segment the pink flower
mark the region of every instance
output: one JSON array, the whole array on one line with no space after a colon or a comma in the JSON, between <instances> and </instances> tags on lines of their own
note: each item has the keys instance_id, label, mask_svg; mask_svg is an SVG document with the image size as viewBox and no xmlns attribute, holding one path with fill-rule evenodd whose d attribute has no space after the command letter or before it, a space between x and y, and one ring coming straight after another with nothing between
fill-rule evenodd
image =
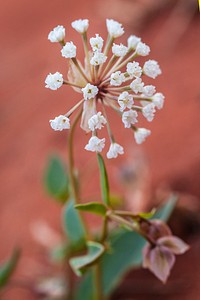
<instances>
[{"instance_id":1,"label":"pink flower","mask_svg":"<svg viewBox=\"0 0 200 300\"><path fill-rule=\"evenodd\" d=\"M144 247L143 252L143 267L148 269L159 279L164 283L166 282L170 274L170 272L175 262L175 255L179 255L185 253L189 248L189 246L179 238L170 234L170 231L164 233L163 228L164 223L160 223L161 227L160 233L157 220L155 224L157 230L157 234L158 238L154 242L155 231L151 232L149 230L150 235L153 233L153 235L147 237L151 240L156 244L149 243ZM160 234L166 234L163 236L159 237ZM152 225L156 221L151 221Z\"/></svg>"}]
</instances>

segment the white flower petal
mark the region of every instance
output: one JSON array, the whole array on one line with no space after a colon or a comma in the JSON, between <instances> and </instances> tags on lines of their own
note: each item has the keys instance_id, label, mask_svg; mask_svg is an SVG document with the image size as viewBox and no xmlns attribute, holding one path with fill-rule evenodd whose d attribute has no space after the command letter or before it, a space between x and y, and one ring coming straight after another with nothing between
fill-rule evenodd
<instances>
[{"instance_id":1,"label":"white flower petal","mask_svg":"<svg viewBox=\"0 0 200 300\"><path fill-rule=\"evenodd\" d=\"M122 146L116 143L111 143L109 150L107 153L107 157L108 159L115 158L118 156L119 153L121 155L124 154L124 150Z\"/></svg>"},{"instance_id":2,"label":"white flower petal","mask_svg":"<svg viewBox=\"0 0 200 300\"><path fill-rule=\"evenodd\" d=\"M155 105L152 103L149 104L142 108L142 112L143 116L147 119L147 121L151 122L154 118L156 110L155 109Z\"/></svg>"},{"instance_id":3,"label":"white flower petal","mask_svg":"<svg viewBox=\"0 0 200 300\"><path fill-rule=\"evenodd\" d=\"M123 27L121 26L123 25L118 22L111 19L107 19L106 22L107 29L110 36L114 38L116 38L122 35L123 35L124 31Z\"/></svg>"},{"instance_id":4,"label":"white flower petal","mask_svg":"<svg viewBox=\"0 0 200 300\"><path fill-rule=\"evenodd\" d=\"M72 28L73 28L78 32L82 34L87 31L88 27L89 27L89 23L88 19L78 19L80 20L73 21L71 24Z\"/></svg>"},{"instance_id":5,"label":"white flower petal","mask_svg":"<svg viewBox=\"0 0 200 300\"><path fill-rule=\"evenodd\" d=\"M64 40L65 36L65 28L62 26L59 25L56 27L49 33L48 38L52 43L58 42L62 42Z\"/></svg>"},{"instance_id":6,"label":"white flower petal","mask_svg":"<svg viewBox=\"0 0 200 300\"><path fill-rule=\"evenodd\" d=\"M128 48L122 44L118 45L114 43L112 47L112 52L115 56L119 57L123 57L127 54L128 50Z\"/></svg>"},{"instance_id":7,"label":"white flower petal","mask_svg":"<svg viewBox=\"0 0 200 300\"><path fill-rule=\"evenodd\" d=\"M146 61L143 67L144 74L151 78L155 79L156 77L162 73L162 72L159 65L157 61L153 60L150 60Z\"/></svg>"},{"instance_id":8,"label":"white flower petal","mask_svg":"<svg viewBox=\"0 0 200 300\"><path fill-rule=\"evenodd\" d=\"M90 44L92 48L92 49L95 53L95 51L101 52L103 47L103 41L104 41L101 36L98 35L100 34L96 34L96 37L94 37L90 38Z\"/></svg>"},{"instance_id":9,"label":"white flower petal","mask_svg":"<svg viewBox=\"0 0 200 300\"><path fill-rule=\"evenodd\" d=\"M134 61L135 62L129 62L126 67L126 70L129 75L132 79L134 77L138 78L136 77L141 77L142 73L142 69L139 65L139 63Z\"/></svg>"},{"instance_id":10,"label":"white flower petal","mask_svg":"<svg viewBox=\"0 0 200 300\"><path fill-rule=\"evenodd\" d=\"M83 93L85 101L86 100L91 99L95 97L98 93L98 89L97 86L91 85L93 84L88 83L85 87L81 89Z\"/></svg>"},{"instance_id":11,"label":"white flower petal","mask_svg":"<svg viewBox=\"0 0 200 300\"><path fill-rule=\"evenodd\" d=\"M137 128L136 132L135 130L134 132L134 136L137 144L142 144L151 133L151 131L147 129L143 128Z\"/></svg>"},{"instance_id":12,"label":"white flower petal","mask_svg":"<svg viewBox=\"0 0 200 300\"><path fill-rule=\"evenodd\" d=\"M150 52L150 47L144 43L143 42L139 42L136 47L136 53L141 56L147 56Z\"/></svg>"},{"instance_id":13,"label":"white flower petal","mask_svg":"<svg viewBox=\"0 0 200 300\"><path fill-rule=\"evenodd\" d=\"M133 96L126 91L122 93L121 93L118 98L118 103L120 106L120 110L122 111L126 109L126 108L131 109L133 104L134 104L133 97Z\"/></svg>"},{"instance_id":14,"label":"white flower petal","mask_svg":"<svg viewBox=\"0 0 200 300\"><path fill-rule=\"evenodd\" d=\"M155 106L156 107L159 109L162 109L163 108L165 96L161 93L156 93L152 98L153 103Z\"/></svg>"},{"instance_id":15,"label":"white flower petal","mask_svg":"<svg viewBox=\"0 0 200 300\"><path fill-rule=\"evenodd\" d=\"M93 136L92 136L89 141L87 145L85 147L86 150L94 152L101 152L105 146L105 138L101 139L97 138L99 137Z\"/></svg>"},{"instance_id":16,"label":"white flower petal","mask_svg":"<svg viewBox=\"0 0 200 300\"><path fill-rule=\"evenodd\" d=\"M56 90L62 86L63 84L63 75L61 73L57 72L53 74L51 73L46 77L45 81L46 85L45 87L50 89L52 90Z\"/></svg>"},{"instance_id":17,"label":"white flower petal","mask_svg":"<svg viewBox=\"0 0 200 300\"><path fill-rule=\"evenodd\" d=\"M69 118L65 117L67 116L61 115L59 116L54 119L49 121L50 123L51 128L56 131L62 131L64 129L69 129L70 127L70 122Z\"/></svg>"},{"instance_id":18,"label":"white flower petal","mask_svg":"<svg viewBox=\"0 0 200 300\"><path fill-rule=\"evenodd\" d=\"M68 58L72 58L76 57L76 46L72 43L74 42L67 42L63 48L62 47L61 53L63 57Z\"/></svg>"},{"instance_id":19,"label":"white flower petal","mask_svg":"<svg viewBox=\"0 0 200 300\"><path fill-rule=\"evenodd\" d=\"M110 79L110 85L116 86L120 86L125 80L125 78L124 74L120 71L115 71L117 72L112 73Z\"/></svg>"},{"instance_id":20,"label":"white flower petal","mask_svg":"<svg viewBox=\"0 0 200 300\"><path fill-rule=\"evenodd\" d=\"M96 129L100 129L104 127L104 124L108 123L107 122L105 118L102 114L103 113L99 112L98 113L92 116L88 121L88 125L90 130L94 131Z\"/></svg>"},{"instance_id":21,"label":"white flower petal","mask_svg":"<svg viewBox=\"0 0 200 300\"><path fill-rule=\"evenodd\" d=\"M144 87L142 93L143 91L144 96L149 97L151 97L155 94L156 90L155 86L151 85L148 85Z\"/></svg>"},{"instance_id":22,"label":"white flower petal","mask_svg":"<svg viewBox=\"0 0 200 300\"><path fill-rule=\"evenodd\" d=\"M128 39L127 44L128 42L128 49L135 49L137 45L141 40L141 38L134 35L131 35Z\"/></svg>"},{"instance_id":23,"label":"white flower petal","mask_svg":"<svg viewBox=\"0 0 200 300\"><path fill-rule=\"evenodd\" d=\"M130 87L133 91L134 92L137 94L139 91L140 93L143 92L144 83L143 83L141 78L136 78L135 81L134 79L130 85Z\"/></svg>"},{"instance_id":24,"label":"white flower petal","mask_svg":"<svg viewBox=\"0 0 200 300\"><path fill-rule=\"evenodd\" d=\"M94 52L94 54L90 61L91 64L95 66L97 66L101 64L105 63L106 59L107 61L107 55L106 57L103 53L99 52Z\"/></svg>"},{"instance_id":25,"label":"white flower petal","mask_svg":"<svg viewBox=\"0 0 200 300\"><path fill-rule=\"evenodd\" d=\"M131 126L132 125L138 122L137 118L138 116L138 115L137 111L133 110L128 110L130 111L125 111L122 115L122 122L124 123L124 127L126 128L130 128Z\"/></svg>"}]
</instances>

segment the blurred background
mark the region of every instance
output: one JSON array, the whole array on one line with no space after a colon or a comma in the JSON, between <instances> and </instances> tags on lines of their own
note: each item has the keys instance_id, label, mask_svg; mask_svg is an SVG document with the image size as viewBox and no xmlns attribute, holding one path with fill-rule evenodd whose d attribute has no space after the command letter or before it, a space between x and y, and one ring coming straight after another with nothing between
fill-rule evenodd
<instances>
[{"instance_id":1,"label":"blurred background","mask_svg":"<svg viewBox=\"0 0 200 300\"><path fill-rule=\"evenodd\" d=\"M66 139L66 132L56 133L51 130L48 120L68 110L80 97L71 89L66 86L54 93L43 86L47 73L58 71L66 75L67 67L66 61L61 57L59 45L51 44L47 39L48 34L56 25L63 25L66 29L66 39L71 40L81 49L81 38L71 27L71 21L81 18L88 18L90 22L88 36L98 33L106 38L105 18L113 18L124 25L125 33L117 42L125 43L130 34L139 35L151 48L150 58L158 61L164 73L155 82L158 92L164 92L166 99L164 110L158 112L154 121L145 125L152 130L152 135L142 146L136 147L132 134L128 131L125 137L123 128L116 128L116 115L110 114L117 141L125 147L126 155L115 161L108 162L111 178L111 190L125 193L128 207L134 209L146 209L155 205L170 191L180 192L180 212L173 222L175 231L187 237L192 245L190 252L179 259L168 286L164 291L160 283L155 283L154 290L149 291L154 279L151 274L146 277L146 271L137 272L137 278L146 278L146 291L150 293L147 297L137 281L137 295L133 298L131 294L132 279L136 275L129 274L123 285L114 295L115 299L120 299L123 288L127 293L127 299L157 299L162 295L166 299L199 299L200 290L198 284L200 277L199 257L200 245L199 227L200 195L200 119L199 115L200 107L200 29L198 0L94 0L76 1L68 0L46 1L8 0L1 3L0 19L1 29L1 102L0 119L1 141L0 156L1 169L0 228L0 261L9 256L14 246L19 245L24 251L15 277L30 282L36 280L38 276L53 272L52 268L44 258L43 247L37 237L37 232L44 230L54 237L48 243L56 243L61 239L60 207L49 198L42 187L43 173L49 154L58 153L65 161L67 156ZM93 156L82 149L89 139L81 130L77 130L76 149L76 164L82 175L89 170L83 184L84 195L85 199L96 193L98 178L92 175L96 172L96 162ZM16 286L6 294L8 300L37 299L29 290ZM183 272L185 277L174 284L174 280ZM83 55L80 49L79 55L81 59ZM122 180L122 186L118 183Z\"/></svg>"}]
</instances>

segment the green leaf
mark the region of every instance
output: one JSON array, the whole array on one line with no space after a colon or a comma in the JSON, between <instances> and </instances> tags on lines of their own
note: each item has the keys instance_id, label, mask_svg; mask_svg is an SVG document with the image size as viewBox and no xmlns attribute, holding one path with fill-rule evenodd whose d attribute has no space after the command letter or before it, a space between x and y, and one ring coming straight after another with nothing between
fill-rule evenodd
<instances>
[{"instance_id":1,"label":"green leaf","mask_svg":"<svg viewBox=\"0 0 200 300\"><path fill-rule=\"evenodd\" d=\"M102 273L102 278L103 292L105 296L108 296L122 279L125 274L128 270L132 268L137 268L141 266L142 260L142 250L146 243L146 242L141 236L134 232L127 231L121 228L111 235L110 240L110 245L112 250L104 253L102 259L100 260ZM82 295L86 293L89 300L93 300L92 288L93 284L92 275L93 274L89 273L80 284L76 292L75 300L82 300L81 295L78 290L82 290ZM158 209L153 218L160 219L167 221L175 206L176 202L176 196L172 195L169 199L167 203L163 205L160 209Z\"/></svg>"},{"instance_id":2,"label":"green leaf","mask_svg":"<svg viewBox=\"0 0 200 300\"><path fill-rule=\"evenodd\" d=\"M83 300L83 296L84 294L84 299L89 300L95 300L95 293L94 288L95 290L95 284L93 276L93 274L92 270L87 270L89 271L85 274L83 276L81 281L76 288L74 292L74 299L77 300Z\"/></svg>"},{"instance_id":3,"label":"green leaf","mask_svg":"<svg viewBox=\"0 0 200 300\"><path fill-rule=\"evenodd\" d=\"M70 259L69 262L72 268L77 275L80 276L88 269L86 268L94 264L102 255L104 253L105 249L103 245L99 243L91 241L88 241L87 243L87 247L88 251L86 255L75 257Z\"/></svg>"},{"instance_id":4,"label":"green leaf","mask_svg":"<svg viewBox=\"0 0 200 300\"><path fill-rule=\"evenodd\" d=\"M107 211L105 206L103 204L96 202L92 202L88 203L75 205L75 207L76 209L84 211L89 212L100 215L105 216L106 212Z\"/></svg>"},{"instance_id":5,"label":"green leaf","mask_svg":"<svg viewBox=\"0 0 200 300\"><path fill-rule=\"evenodd\" d=\"M115 194L110 194L109 196L109 200L110 204L113 209L119 209L123 207L124 205L124 198L122 196Z\"/></svg>"},{"instance_id":6,"label":"green leaf","mask_svg":"<svg viewBox=\"0 0 200 300\"><path fill-rule=\"evenodd\" d=\"M156 211L155 207L154 209L153 209L149 212L143 212L136 214L145 219L147 219L153 218L154 214L155 216Z\"/></svg>"},{"instance_id":7,"label":"green leaf","mask_svg":"<svg viewBox=\"0 0 200 300\"><path fill-rule=\"evenodd\" d=\"M66 170L61 160L58 156L53 156L49 158L49 161L45 171L44 180L45 186L47 190L48 193L53 197L60 202L65 203L69 196L69 182Z\"/></svg>"},{"instance_id":8,"label":"green leaf","mask_svg":"<svg viewBox=\"0 0 200 300\"><path fill-rule=\"evenodd\" d=\"M103 202L107 205L111 204L110 203L109 198L109 186L107 173L104 162L103 158L99 153L97 154L99 167L100 173L100 179L102 195Z\"/></svg>"},{"instance_id":9,"label":"green leaf","mask_svg":"<svg viewBox=\"0 0 200 300\"><path fill-rule=\"evenodd\" d=\"M15 249L12 254L11 258L6 262L0 266L0 289L5 286L10 278L14 271L16 266L19 259L20 254L20 250L19 249Z\"/></svg>"},{"instance_id":10,"label":"green leaf","mask_svg":"<svg viewBox=\"0 0 200 300\"><path fill-rule=\"evenodd\" d=\"M119 282L122 278L125 272L134 267L139 267L141 263L141 253L143 248L145 244L145 240L141 236L134 232L128 232L122 229L117 232L112 238L111 236L110 245L113 252L107 253L103 256L101 264L101 268L103 271L102 282L104 293L105 295L109 295Z\"/></svg>"},{"instance_id":11,"label":"green leaf","mask_svg":"<svg viewBox=\"0 0 200 300\"><path fill-rule=\"evenodd\" d=\"M109 295L119 282L122 278L124 274L131 268L137 268L141 265L142 261L142 250L146 243L145 239L135 232L128 232L121 230L116 235L111 238L111 248L113 249L113 253L107 253L103 256L101 269L102 267L103 272L103 287L105 295ZM160 207L154 215L152 219L160 219L164 221L168 220L175 207L177 199L176 195L172 195L165 204Z\"/></svg>"},{"instance_id":12,"label":"green leaf","mask_svg":"<svg viewBox=\"0 0 200 300\"><path fill-rule=\"evenodd\" d=\"M61 244L63 245L59 245L50 250L49 255L50 260L54 262L55 263L60 263L65 261L68 256L68 255L71 251L70 247L66 244Z\"/></svg>"},{"instance_id":13,"label":"green leaf","mask_svg":"<svg viewBox=\"0 0 200 300\"><path fill-rule=\"evenodd\" d=\"M176 205L178 198L179 197L175 194L171 194L168 200L168 201L157 210L153 217L153 219L160 219L164 221L168 221L168 220L172 213Z\"/></svg>"},{"instance_id":14,"label":"green leaf","mask_svg":"<svg viewBox=\"0 0 200 300\"><path fill-rule=\"evenodd\" d=\"M65 205L63 212L63 227L67 237L70 242L71 246L77 248L75 247L81 245L85 244L86 236L86 234L83 223L79 214L75 208L74 207L74 202L75 201L71 200Z\"/></svg>"}]
</instances>

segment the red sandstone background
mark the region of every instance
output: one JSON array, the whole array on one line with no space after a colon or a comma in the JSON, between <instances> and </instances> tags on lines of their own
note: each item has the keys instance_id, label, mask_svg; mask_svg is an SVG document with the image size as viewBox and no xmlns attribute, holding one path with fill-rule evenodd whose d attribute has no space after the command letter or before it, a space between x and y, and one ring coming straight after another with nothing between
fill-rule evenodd
<instances>
[{"instance_id":1,"label":"red sandstone background","mask_svg":"<svg viewBox=\"0 0 200 300\"><path fill-rule=\"evenodd\" d=\"M199 79L200 27L197 1L162 1L144 0L138 1L124 0L48 1L7 0L1 3L0 21L1 35L1 47L0 51L1 63L1 113L1 146L0 150L1 158L0 240L0 262L8 256L16 244L23 248L23 255L19 265L17 275L30 281L36 279L39 274L48 274L52 269L43 258L42 246L34 240L31 230L34 223L43 220L60 232L60 207L48 198L42 187L42 176L48 155L57 151L65 159L66 145L66 133L55 133L49 128L48 120L66 111L80 96L66 86L55 93L44 88L44 79L49 72L59 72L66 74L66 63L59 53L59 46L48 42L47 37L50 30L58 24L66 26L67 32L67 39L75 41L80 50L81 41L77 33L70 28L71 21L80 18L88 18L90 22L89 35L93 35L98 32L106 37L105 18L113 18L123 23L126 33L120 40L124 43L129 34L140 34L143 40L152 47L150 58L158 60L164 73L156 82L157 90L163 92L167 98L165 108L157 113L155 120L150 124L146 124L152 131L152 135L141 148L148 161L148 168L151 179L151 191L163 186L179 191L194 201L197 208L200 195L200 140L199 136L200 120L200 84ZM197 288L200 277L199 261L200 237L196 235L192 240L194 244L192 250L178 261L178 268L189 274L190 282L185 293L181 295L181 299L200 299ZM76 142L77 164L83 175L85 166L94 168L95 160L90 160L91 155L80 150L86 144L88 137L78 130ZM127 154L124 159L128 161L138 153L131 133L116 129L116 115L111 115L118 141L126 146ZM21 289L16 289L5 294L5 300L14 300L36 299L31 293ZM113 187L117 185L114 163L109 161ZM90 188L84 188L86 196L96 190L90 183ZM179 295L174 296L173 292L169 299L178 299ZM120 166L124 161L119 159L117 162ZM133 298L136 299L151 299L150 295L145 298ZM180 274L175 270L173 274Z\"/></svg>"}]
</instances>

